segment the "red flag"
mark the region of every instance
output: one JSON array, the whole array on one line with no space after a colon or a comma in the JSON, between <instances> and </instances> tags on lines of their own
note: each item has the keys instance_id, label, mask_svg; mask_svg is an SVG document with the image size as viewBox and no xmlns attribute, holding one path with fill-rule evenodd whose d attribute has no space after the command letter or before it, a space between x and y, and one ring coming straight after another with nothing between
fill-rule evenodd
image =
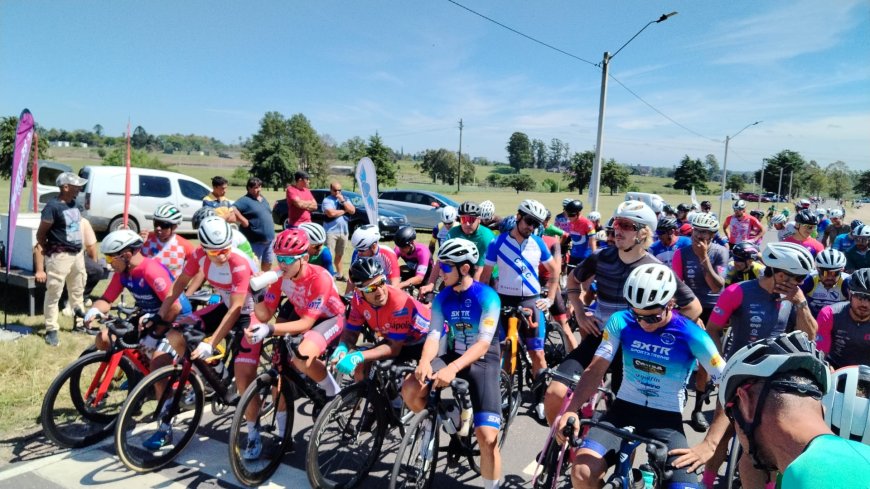
<instances>
[{"instance_id":1,"label":"red flag","mask_svg":"<svg viewBox=\"0 0 870 489\"><path fill-rule=\"evenodd\" d=\"M129 207L131 192L131 147L130 124L128 119L127 134L126 168L125 189L125 194L123 218L123 223L125 228L129 229L128 222Z\"/></svg>"}]
</instances>

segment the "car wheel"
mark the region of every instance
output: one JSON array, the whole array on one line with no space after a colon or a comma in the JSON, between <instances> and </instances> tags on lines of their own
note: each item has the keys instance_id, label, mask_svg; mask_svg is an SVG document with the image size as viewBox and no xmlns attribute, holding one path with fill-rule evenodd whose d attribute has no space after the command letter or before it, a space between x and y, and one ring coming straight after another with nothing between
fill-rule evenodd
<instances>
[{"instance_id":1,"label":"car wheel","mask_svg":"<svg viewBox=\"0 0 870 489\"><path fill-rule=\"evenodd\" d=\"M124 221L123 216L117 216L111 220L108 227L108 232L110 233L119 230L124 229ZM128 218L128 228L134 232L139 233L139 226L136 220L132 218Z\"/></svg>"}]
</instances>

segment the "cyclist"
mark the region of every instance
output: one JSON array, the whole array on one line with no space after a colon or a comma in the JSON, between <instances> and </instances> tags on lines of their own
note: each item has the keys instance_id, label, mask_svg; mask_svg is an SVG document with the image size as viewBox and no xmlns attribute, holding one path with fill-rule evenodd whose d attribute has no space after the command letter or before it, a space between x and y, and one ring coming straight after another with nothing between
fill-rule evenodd
<instances>
[{"instance_id":1,"label":"cyclist","mask_svg":"<svg viewBox=\"0 0 870 489\"><path fill-rule=\"evenodd\" d=\"M559 269L545 242L539 237L533 234L534 230L543 224L547 210L540 202L528 199L522 201L518 207L516 217L516 225L508 232L500 234L487 248L484 270L480 278L481 282L488 283L494 267L499 266L500 275L496 288L502 305L529 309L534 312L530 320L532 330L519 332L525 341L532 365L534 377L547 367L544 351L544 341L546 334L546 328L542 311L548 310L552 306L559 291L558 284ZM547 267L549 278L546 284L541 283L538 274L540 266ZM507 316L500 315L500 336L507 332ZM536 413L539 419L544 419L544 407L542 402L536 404ZM542 295L543 289L547 290L546 296Z\"/></svg>"},{"instance_id":2,"label":"cyclist","mask_svg":"<svg viewBox=\"0 0 870 489\"><path fill-rule=\"evenodd\" d=\"M556 295L553 303L549 310L552 318L559 323L568 340L568 344L565 350L570 351L577 347L578 343L568 322L568 311L563 297L560 290ZM562 255L561 250L560 241L559 236L549 235L545 229L540 236L554 260L554 264L557 270L562 270L561 263ZM551 274L548 267L542 263L538 268L539 278L542 283L549 283ZM537 229L541 230L546 228L551 212L547 211L547 217L542 226ZM562 233L560 229L550 226ZM557 288L559 285L557 278Z\"/></svg>"},{"instance_id":3,"label":"cyclist","mask_svg":"<svg viewBox=\"0 0 870 489\"><path fill-rule=\"evenodd\" d=\"M712 205L711 201L707 200L705 200L700 203L700 206L701 212L705 213L710 214L715 218L718 220L718 216L714 213L712 211Z\"/></svg>"},{"instance_id":4,"label":"cyclist","mask_svg":"<svg viewBox=\"0 0 870 489\"><path fill-rule=\"evenodd\" d=\"M393 286L398 286L400 281L400 270L397 258L393 250L386 247L380 247L379 242L381 236L377 226L370 224L358 227L351 236L351 243L354 249L351 259L351 264L359 257L374 257L381 262L389 282ZM354 288L353 282L349 280L345 294L350 293Z\"/></svg>"},{"instance_id":5,"label":"cyclist","mask_svg":"<svg viewBox=\"0 0 870 489\"><path fill-rule=\"evenodd\" d=\"M843 222L844 214L843 210L839 209L833 209L830 214L831 224L826 228L820 241L826 247L833 247L835 240L841 234L848 233L852 230L849 225Z\"/></svg>"},{"instance_id":6,"label":"cyclist","mask_svg":"<svg viewBox=\"0 0 870 489\"><path fill-rule=\"evenodd\" d=\"M826 358L835 369L851 365L866 364L870 361L870 334L867 330L870 323L870 268L858 269L853 273L848 285L849 294L847 300L827 305L821 308L817 318L818 324L818 330L816 341L819 349L826 353Z\"/></svg>"},{"instance_id":7,"label":"cyclist","mask_svg":"<svg viewBox=\"0 0 870 489\"><path fill-rule=\"evenodd\" d=\"M565 207L565 212L568 219L568 233L571 244L569 252L569 263L577 265L596 250L597 241L595 228L589 220L582 216L583 203L579 200L574 200Z\"/></svg>"},{"instance_id":8,"label":"cyclist","mask_svg":"<svg viewBox=\"0 0 870 489\"><path fill-rule=\"evenodd\" d=\"M867 426L870 421L870 379L870 366L864 365L852 365L838 370L833 373L828 392L823 398L822 402L825 408L825 421L832 430L841 437L858 441L866 445L870 445L870 431Z\"/></svg>"},{"instance_id":9,"label":"cyclist","mask_svg":"<svg viewBox=\"0 0 870 489\"><path fill-rule=\"evenodd\" d=\"M176 206L170 203L160 205L153 213L153 231L149 233L143 233L144 244L141 248L142 256L155 258L168 268L173 277L177 277L180 272L187 257L192 255L195 248L188 240L176 234L176 229L183 220L183 216Z\"/></svg>"},{"instance_id":10,"label":"cyclist","mask_svg":"<svg viewBox=\"0 0 870 489\"><path fill-rule=\"evenodd\" d=\"M819 221L817 216L809 210L801 210L795 214L795 222L794 235L784 238L783 242L795 243L806 248L814 257L825 248L811 236L815 231Z\"/></svg>"},{"instance_id":11,"label":"cyclist","mask_svg":"<svg viewBox=\"0 0 870 489\"><path fill-rule=\"evenodd\" d=\"M309 247L307 252L309 257L307 263L319 266L327 270L334 278L338 275L335 269L333 255L327 246L325 246L326 240L326 234L325 230L320 224L313 222L307 222L299 224L298 228L304 231L308 239Z\"/></svg>"},{"instance_id":12,"label":"cyclist","mask_svg":"<svg viewBox=\"0 0 870 489\"><path fill-rule=\"evenodd\" d=\"M435 253L436 245L440 246L445 241L450 230L456 222L458 217L457 210L451 206L444 206L439 210L441 222L434 227L432 231L432 237L429 244L430 255L431 254Z\"/></svg>"},{"instance_id":13,"label":"cyclist","mask_svg":"<svg viewBox=\"0 0 870 489\"><path fill-rule=\"evenodd\" d=\"M634 426L636 434L653 438L666 443L670 449L688 448L682 425L682 408L684 404L686 383L696 361L716 380L722 373L724 362L710 338L696 322L674 312L677 279L672 271L664 264L645 264L633 269L624 285L623 295L630 309L614 313L607 322L602 341L588 367L584 370L567 411L560 420L559 438L569 418L578 421L578 412L582 404L592 397L602 381L617 350L623 350L623 367L625 379L612 406L601 419L602 423L617 427ZM571 477L574 487L601 487L600 481L609 466L614 464L621 447L621 438L592 426L575 456ZM667 487L696 488L697 476L684 469L674 471ZM579 422L576 422L574 437L579 434ZM668 461L673 462L678 457L671 455Z\"/></svg>"},{"instance_id":14,"label":"cyclist","mask_svg":"<svg viewBox=\"0 0 870 489\"><path fill-rule=\"evenodd\" d=\"M726 217L723 227L723 231L729 242L729 247L733 247L737 242L746 241L760 243L765 233L765 229L756 218L750 215L746 215L746 202L741 199L736 201L732 204L733 214Z\"/></svg>"},{"instance_id":15,"label":"cyclist","mask_svg":"<svg viewBox=\"0 0 870 489\"><path fill-rule=\"evenodd\" d=\"M853 245L844 252L847 260L846 271L851 272L858 269L870 267L870 253L867 252L870 247L870 225L859 225L852 233Z\"/></svg>"},{"instance_id":16,"label":"cyclist","mask_svg":"<svg viewBox=\"0 0 870 489\"><path fill-rule=\"evenodd\" d=\"M375 258L360 258L351 265L348 277L355 283L356 287L350 306L350 310L346 325L338 344L330 358L340 372L347 375L356 373L359 380L363 371L357 368L360 364L386 358L394 358L399 364L419 359L430 327L430 310L401 289L388 286L382 265ZM379 338L378 344L368 349L356 348L358 336L365 326Z\"/></svg>"},{"instance_id":17,"label":"cyclist","mask_svg":"<svg viewBox=\"0 0 870 489\"><path fill-rule=\"evenodd\" d=\"M548 209L547 215L543 224L540 229L540 235L545 236L557 237L560 242L564 235L565 237L565 231L555 225L551 224L551 220L552 214Z\"/></svg>"},{"instance_id":18,"label":"cyclist","mask_svg":"<svg viewBox=\"0 0 870 489\"><path fill-rule=\"evenodd\" d=\"M679 225L688 224L688 213L692 210L690 206L684 203L679 203L676 208L676 213L675 217L676 217Z\"/></svg>"},{"instance_id":19,"label":"cyclist","mask_svg":"<svg viewBox=\"0 0 870 489\"><path fill-rule=\"evenodd\" d=\"M663 263L669 266L673 259L674 252L679 248L687 246L691 246L692 242L691 238L678 235L677 226L677 220L672 217L660 217L656 229L656 234L658 238L649 248L649 252Z\"/></svg>"},{"instance_id":20,"label":"cyclist","mask_svg":"<svg viewBox=\"0 0 870 489\"><path fill-rule=\"evenodd\" d=\"M431 325L446 325L447 352L439 355L441 341L445 334L441 327L431 327L413 378L409 375L403 383L402 394L404 401L413 412L424 410L431 385L437 388L446 387L455 377L460 376L468 381L474 415L473 422L481 456L480 470L486 489L498 489L501 472L501 460L497 439L501 423L500 372L500 345L496 333L501 304L497 293L488 286L474 280L475 268L479 261L478 250L474 243L466 239L454 238L444 243L438 254L438 260L450 268L445 273L445 288L435 298L432 304Z\"/></svg>"},{"instance_id":21,"label":"cyclist","mask_svg":"<svg viewBox=\"0 0 870 489\"><path fill-rule=\"evenodd\" d=\"M498 229L501 219L495 213L495 207L493 202L487 200L480 203L480 215L481 225L486 227L493 231Z\"/></svg>"},{"instance_id":22,"label":"cyclist","mask_svg":"<svg viewBox=\"0 0 870 489\"><path fill-rule=\"evenodd\" d=\"M856 229L863 224L863 221L856 219L850 222L850 231L839 235L835 239L832 248L845 253L850 248L854 245L853 234Z\"/></svg>"},{"instance_id":23,"label":"cyclist","mask_svg":"<svg viewBox=\"0 0 870 489\"><path fill-rule=\"evenodd\" d=\"M755 467L770 471L778 470L781 474L779 488L802 488L835 487L839 489L854 489L870 487L870 446L836 436L827 425L823 416L821 400L831 384L828 368L812 341L799 331L758 341L737 351L727 364L720 384L719 397L734 425L743 448L751 457Z\"/></svg>"},{"instance_id":24,"label":"cyclist","mask_svg":"<svg viewBox=\"0 0 870 489\"><path fill-rule=\"evenodd\" d=\"M593 211L588 213L587 219L591 222L596 233L602 229L601 222L600 223L602 215L597 211Z\"/></svg>"},{"instance_id":25,"label":"cyclist","mask_svg":"<svg viewBox=\"0 0 870 489\"><path fill-rule=\"evenodd\" d=\"M827 228L832 222L827 216L827 212L824 208L819 208L817 212L817 216L819 220L819 223L817 227L817 237L823 237Z\"/></svg>"},{"instance_id":26,"label":"cyclist","mask_svg":"<svg viewBox=\"0 0 870 489\"><path fill-rule=\"evenodd\" d=\"M574 199L570 197L562 199L562 209L564 210L555 216L554 221L555 226L561 229L567 234L569 230L567 213L565 209Z\"/></svg>"},{"instance_id":27,"label":"cyclist","mask_svg":"<svg viewBox=\"0 0 870 489\"><path fill-rule=\"evenodd\" d=\"M821 309L825 306L848 300L849 280L849 274L845 273L846 259L844 253L831 249L826 249L815 256L816 269L805 281L801 286L809 305L810 310L813 316L817 316Z\"/></svg>"},{"instance_id":28,"label":"cyclist","mask_svg":"<svg viewBox=\"0 0 870 489\"><path fill-rule=\"evenodd\" d=\"M231 238L232 250L245 256L254 272L259 271L259 264L255 256L252 248L246 237L231 224L231 229L232 233ZM198 230L205 219L212 216L219 216L215 213L215 209L211 207L205 206L196 211L192 218L192 226L194 230Z\"/></svg>"},{"instance_id":29,"label":"cyclist","mask_svg":"<svg viewBox=\"0 0 870 489\"><path fill-rule=\"evenodd\" d=\"M395 255L403 260L404 264L400 266L400 277L401 281L396 288L403 289L414 287L418 287L426 283L432 264L431 254L428 248L422 244L415 242L417 235L413 227L409 226L402 226L397 232L394 238L394 242L396 246L394 250Z\"/></svg>"},{"instance_id":30,"label":"cyclist","mask_svg":"<svg viewBox=\"0 0 870 489\"><path fill-rule=\"evenodd\" d=\"M783 214L777 214L771 218L770 222L772 226L777 232L777 237L778 241L782 241L784 239L785 229L787 222L787 217Z\"/></svg>"},{"instance_id":31,"label":"cyclist","mask_svg":"<svg viewBox=\"0 0 870 489\"><path fill-rule=\"evenodd\" d=\"M725 285L726 287L735 283L756 279L760 277L765 266L758 261L760 253L755 244L747 241L735 244L731 251L731 255L733 258L729 263L725 273Z\"/></svg>"},{"instance_id":32,"label":"cyclist","mask_svg":"<svg viewBox=\"0 0 870 489\"><path fill-rule=\"evenodd\" d=\"M474 279L478 281L483 270L485 250L493 240L495 236L492 231L487 228L480 225L479 211L479 207L476 203L469 201L465 201L460 205L458 212L460 219L460 226L453 226L448 233L448 239L457 238L462 238L470 241L475 244L478 250L479 262L476 267L475 275ZM444 270L440 267L435 267L430 275L428 283L420 288L419 293L425 294L433 290L434 285ZM493 278L497 280L497 272L493 272Z\"/></svg>"},{"instance_id":33,"label":"cyclist","mask_svg":"<svg viewBox=\"0 0 870 489\"><path fill-rule=\"evenodd\" d=\"M251 351L244 356L253 360L255 368L260 352L260 344L267 337L273 335L303 335L303 340L298 347L299 354L309 357L303 360L294 356L291 360L293 366L306 375L323 389L327 397L333 397L339 392L339 386L320 358L330 344L339 338L345 325L345 307L338 293L332 275L321 267L308 264L308 240L304 230L291 228L277 235L273 247L283 277L271 285L263 298L255 305L255 318L262 323L252 325L247 329L243 345ZM258 403L252 403L246 415L249 438L242 458L253 460L258 458L262 449L262 442L255 425L259 407ZM276 413L278 426L285 426L286 408ZM275 316L277 310L277 318L274 325L265 323ZM282 306L282 295L287 299Z\"/></svg>"}]
</instances>

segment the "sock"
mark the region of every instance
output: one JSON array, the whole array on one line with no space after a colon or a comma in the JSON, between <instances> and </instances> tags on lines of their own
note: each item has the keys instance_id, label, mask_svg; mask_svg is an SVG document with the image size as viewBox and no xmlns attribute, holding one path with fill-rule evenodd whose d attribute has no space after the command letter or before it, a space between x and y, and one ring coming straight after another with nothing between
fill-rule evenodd
<instances>
[{"instance_id":1,"label":"sock","mask_svg":"<svg viewBox=\"0 0 870 489\"><path fill-rule=\"evenodd\" d=\"M696 390L694 411L697 412L697 411L701 411L702 407L703 398L705 393L704 391L697 391Z\"/></svg>"},{"instance_id":2,"label":"sock","mask_svg":"<svg viewBox=\"0 0 870 489\"><path fill-rule=\"evenodd\" d=\"M765 489L775 489L776 487L776 480L768 482L765 485Z\"/></svg>"},{"instance_id":3,"label":"sock","mask_svg":"<svg viewBox=\"0 0 870 489\"><path fill-rule=\"evenodd\" d=\"M278 439L283 439L284 433L287 417L287 411L277 411L276 415L276 419L278 435Z\"/></svg>"},{"instance_id":4,"label":"sock","mask_svg":"<svg viewBox=\"0 0 870 489\"><path fill-rule=\"evenodd\" d=\"M705 469L703 473L702 479L702 483L705 489L713 489L715 481L717 476L717 472L709 469Z\"/></svg>"},{"instance_id":5,"label":"sock","mask_svg":"<svg viewBox=\"0 0 870 489\"><path fill-rule=\"evenodd\" d=\"M499 480L489 480L484 478L483 483L484 489L499 489L500 483L499 485Z\"/></svg>"},{"instance_id":6,"label":"sock","mask_svg":"<svg viewBox=\"0 0 870 489\"><path fill-rule=\"evenodd\" d=\"M259 437L259 431L256 426L256 422L252 421L246 421L246 425L248 434L248 438L254 438Z\"/></svg>"},{"instance_id":7,"label":"sock","mask_svg":"<svg viewBox=\"0 0 870 489\"><path fill-rule=\"evenodd\" d=\"M327 371L327 376L322 381L318 382L318 386L324 389L327 397L332 397L336 395L339 391L339 386L331 374Z\"/></svg>"}]
</instances>

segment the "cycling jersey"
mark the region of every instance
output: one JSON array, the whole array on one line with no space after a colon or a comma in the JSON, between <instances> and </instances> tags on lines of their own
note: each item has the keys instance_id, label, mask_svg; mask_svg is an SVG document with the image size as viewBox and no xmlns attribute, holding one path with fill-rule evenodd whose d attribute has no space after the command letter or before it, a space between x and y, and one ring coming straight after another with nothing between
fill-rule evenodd
<instances>
[{"instance_id":1,"label":"cycling jersey","mask_svg":"<svg viewBox=\"0 0 870 489\"><path fill-rule=\"evenodd\" d=\"M817 270L802 283L801 287L809 306L811 313L815 318L824 306L831 305L843 301L848 301L848 296L850 275L842 271L836 283L829 290L821 281Z\"/></svg>"},{"instance_id":2,"label":"cycling jersey","mask_svg":"<svg viewBox=\"0 0 870 489\"><path fill-rule=\"evenodd\" d=\"M824 250L824 248L819 241L811 237L809 237L803 241L798 241L794 235L785 238L781 241L787 242L794 243L799 245L807 249L811 254L814 257L819 253Z\"/></svg>"},{"instance_id":3,"label":"cycling jersey","mask_svg":"<svg viewBox=\"0 0 870 489\"><path fill-rule=\"evenodd\" d=\"M444 223L439 223L432 229L432 237L429 244L430 248L434 249L436 243L439 247L447 238L449 232L452 228L447 228Z\"/></svg>"},{"instance_id":4,"label":"cycling jersey","mask_svg":"<svg viewBox=\"0 0 870 489\"><path fill-rule=\"evenodd\" d=\"M852 365L867 364L870 357L870 322L859 323L853 319L850 313L850 302L841 302L823 307L817 317L818 329L816 342L819 349L827 353L826 358L835 369Z\"/></svg>"},{"instance_id":5,"label":"cycling jersey","mask_svg":"<svg viewBox=\"0 0 870 489\"><path fill-rule=\"evenodd\" d=\"M556 236L546 235L541 236L546 248L553 257L561 257L561 250L560 241ZM539 278L541 283L544 284L549 280L551 274L549 268L542 263L540 263L538 269Z\"/></svg>"},{"instance_id":6,"label":"cycling jersey","mask_svg":"<svg viewBox=\"0 0 870 489\"><path fill-rule=\"evenodd\" d=\"M319 266L327 270L331 275L335 276L336 272L333 263L333 256L328 247L322 245L320 252L316 255L309 255L309 263Z\"/></svg>"},{"instance_id":7,"label":"cycling jersey","mask_svg":"<svg viewBox=\"0 0 870 489\"><path fill-rule=\"evenodd\" d=\"M720 294L713 292L705 279L705 270L698 257L691 248L677 249L674 255L672 265L675 275L686 283L700 301L703 308L708 309L714 307ZM715 243L711 243L708 250L707 257L717 275L722 276L728 261L729 254L727 249Z\"/></svg>"},{"instance_id":8,"label":"cycling jersey","mask_svg":"<svg viewBox=\"0 0 870 489\"><path fill-rule=\"evenodd\" d=\"M790 463L783 472L781 483L778 487L785 489L815 489L821 487L834 487L842 489L864 489L870 487L870 447L859 442L845 439L832 434L818 435L810 441L801 454Z\"/></svg>"},{"instance_id":9,"label":"cycling jersey","mask_svg":"<svg viewBox=\"0 0 870 489\"><path fill-rule=\"evenodd\" d=\"M725 288L715 306L709 320L713 324L724 326L731 320L731 341L725 355L727 359L731 354L755 340L773 337L781 333L793 331L796 320L796 314L791 302L780 300L779 294L771 294L761 287L758 279L734 284Z\"/></svg>"},{"instance_id":10,"label":"cycling jersey","mask_svg":"<svg viewBox=\"0 0 870 489\"><path fill-rule=\"evenodd\" d=\"M670 246L664 245L661 240L656 240L650 247L648 251L664 264L670 267L673 260L673 255L677 249L687 246L691 246L691 238L684 236L679 236L675 242Z\"/></svg>"},{"instance_id":11,"label":"cycling jersey","mask_svg":"<svg viewBox=\"0 0 870 489\"><path fill-rule=\"evenodd\" d=\"M498 236L489 246L486 253L485 262L487 266L499 266L500 274L497 286L498 294L517 297L536 297L540 295L542 287L538 275L538 269L540 265L554 262L549 249L540 237L533 235L519 243L509 232Z\"/></svg>"},{"instance_id":12,"label":"cycling jersey","mask_svg":"<svg viewBox=\"0 0 870 489\"><path fill-rule=\"evenodd\" d=\"M725 364L708 334L696 323L676 313L672 313L672 319L667 325L652 332L643 331L630 310L623 310L612 315L604 330L601 343L594 355L612 361L617 350L622 347L624 380L617 394L617 398L634 404L671 412L681 412L685 401L685 387L697 360L715 383L721 375Z\"/></svg>"},{"instance_id":13,"label":"cycling jersey","mask_svg":"<svg viewBox=\"0 0 870 489\"><path fill-rule=\"evenodd\" d=\"M178 276L181 272L186 258L193 254L195 247L186 239L174 233L167 242L162 242L158 239L155 233L151 231L141 248L141 252L144 256L158 259L164 266L166 266L174 278Z\"/></svg>"},{"instance_id":14,"label":"cycling jersey","mask_svg":"<svg viewBox=\"0 0 870 489\"><path fill-rule=\"evenodd\" d=\"M568 222L568 232L571 242L570 256L572 263L577 263L587 257L591 254L590 239L594 237L596 232L592 222L582 216L578 216L576 220Z\"/></svg>"},{"instance_id":15,"label":"cycling jersey","mask_svg":"<svg viewBox=\"0 0 870 489\"><path fill-rule=\"evenodd\" d=\"M743 218L739 219L732 214L725 218L724 227L729 230L729 236L728 240L732 245L743 241L750 241L755 242L762 229L761 225L757 218L748 214L744 214Z\"/></svg>"},{"instance_id":16,"label":"cycling jersey","mask_svg":"<svg viewBox=\"0 0 870 489\"><path fill-rule=\"evenodd\" d=\"M569 231L569 221L567 217L564 212L557 214L554 218L554 225L563 231L563 232L568 233Z\"/></svg>"},{"instance_id":17,"label":"cycling jersey","mask_svg":"<svg viewBox=\"0 0 870 489\"><path fill-rule=\"evenodd\" d=\"M777 237L778 241L782 241L785 239L787 230L785 226L781 229L777 229Z\"/></svg>"},{"instance_id":18,"label":"cycling jersey","mask_svg":"<svg viewBox=\"0 0 870 489\"><path fill-rule=\"evenodd\" d=\"M378 248L373 258L381 264L384 269L386 277L391 281L400 278L400 272L397 258L395 253L391 249L378 245ZM358 257L358 251L354 249L351 259L352 264Z\"/></svg>"},{"instance_id":19,"label":"cycling jersey","mask_svg":"<svg viewBox=\"0 0 870 489\"><path fill-rule=\"evenodd\" d=\"M136 305L143 313L150 314L157 313L165 299L171 291L174 279L165 265L155 259L146 257L139 265L123 273L114 273L107 288L101 298L111 304L118 298L123 289L127 289L133 297ZM191 306L185 295L178 297L182 307L181 314L190 314Z\"/></svg>"},{"instance_id":20,"label":"cycling jersey","mask_svg":"<svg viewBox=\"0 0 870 489\"><path fill-rule=\"evenodd\" d=\"M479 258L477 266L483 266L485 263L485 256L489 245L495 238L493 232L487 228L479 225L473 234L465 234L462 229L461 225L455 225L448 231L448 239L457 238L462 238L470 241L474 243L478 250ZM494 270L493 277L497 277L497 274Z\"/></svg>"},{"instance_id":21,"label":"cycling jersey","mask_svg":"<svg viewBox=\"0 0 870 489\"><path fill-rule=\"evenodd\" d=\"M833 223L826 228L823 237L820 241L827 247L832 247L837 237L845 232L847 234L851 232L851 228L849 224L843 223L839 225Z\"/></svg>"},{"instance_id":22,"label":"cycling jersey","mask_svg":"<svg viewBox=\"0 0 870 489\"><path fill-rule=\"evenodd\" d=\"M358 290L354 292L350 307L350 313L347 321L346 328L351 331L357 332L361 331L364 325L380 337L399 342L404 342L408 344L417 344L425 340L429 330L431 313L429 309L402 290L387 285L387 302L383 306L375 307L366 301Z\"/></svg>"},{"instance_id":23,"label":"cycling jersey","mask_svg":"<svg viewBox=\"0 0 870 489\"><path fill-rule=\"evenodd\" d=\"M855 244L851 237L851 229L848 233L839 234L835 239L832 248L845 253L849 249Z\"/></svg>"},{"instance_id":24,"label":"cycling jersey","mask_svg":"<svg viewBox=\"0 0 870 489\"><path fill-rule=\"evenodd\" d=\"M332 276L325 269L315 266L305 266L303 270L295 280L283 278L270 286L265 296L264 303L268 310L274 313L280 304L282 293L292 305L299 317L310 317L316 320L344 315L345 307L336 287Z\"/></svg>"},{"instance_id":25,"label":"cycling jersey","mask_svg":"<svg viewBox=\"0 0 870 489\"><path fill-rule=\"evenodd\" d=\"M847 262L845 271L852 272L859 269L870 267L870 250L860 251L855 244L844 252Z\"/></svg>"},{"instance_id":26,"label":"cycling jersey","mask_svg":"<svg viewBox=\"0 0 870 489\"><path fill-rule=\"evenodd\" d=\"M831 221L826 218L821 220L817 226L817 232L819 236L824 236L825 234L825 230L826 230L829 225L830 227Z\"/></svg>"},{"instance_id":27,"label":"cycling jersey","mask_svg":"<svg viewBox=\"0 0 870 489\"><path fill-rule=\"evenodd\" d=\"M403 259L405 265L408 269L415 270L417 276L422 277L426 277L432 263L431 258L431 254L428 248L421 244L414 242L414 250L407 254L403 252L400 247L395 247L394 252L398 258Z\"/></svg>"},{"instance_id":28,"label":"cycling jersey","mask_svg":"<svg viewBox=\"0 0 870 489\"><path fill-rule=\"evenodd\" d=\"M206 281L214 287L216 293L221 297L221 301L228 307L230 306L230 296L236 294L247 294L241 311L243 315L250 314L253 310L253 301L249 286L249 281L253 273L250 262L244 254L233 249L225 263L220 265L213 263L202 248L196 248L192 256L185 262L183 273L191 277L195 276L201 269L204 273Z\"/></svg>"},{"instance_id":29,"label":"cycling jersey","mask_svg":"<svg viewBox=\"0 0 870 489\"><path fill-rule=\"evenodd\" d=\"M765 267L759 262L753 261L752 265L742 271L737 270L734 265L734 261L732 259L728 264L725 274L725 285L726 287L735 283L756 279L760 277Z\"/></svg>"},{"instance_id":30,"label":"cycling jersey","mask_svg":"<svg viewBox=\"0 0 870 489\"><path fill-rule=\"evenodd\" d=\"M438 326L446 323L448 343L448 348L461 354L478 341L492 342L495 335L501 304L498 294L488 286L475 281L467 290L458 292L452 287L448 287L437 294L432 303L431 324L437 326L430 329L428 337L440 340L444 330Z\"/></svg>"},{"instance_id":31,"label":"cycling jersey","mask_svg":"<svg viewBox=\"0 0 870 489\"><path fill-rule=\"evenodd\" d=\"M245 236L235 228L232 228L232 243L231 245L235 253L237 253L246 258L249 263L251 270L255 273L260 270L260 264L249 242Z\"/></svg>"}]
</instances>

